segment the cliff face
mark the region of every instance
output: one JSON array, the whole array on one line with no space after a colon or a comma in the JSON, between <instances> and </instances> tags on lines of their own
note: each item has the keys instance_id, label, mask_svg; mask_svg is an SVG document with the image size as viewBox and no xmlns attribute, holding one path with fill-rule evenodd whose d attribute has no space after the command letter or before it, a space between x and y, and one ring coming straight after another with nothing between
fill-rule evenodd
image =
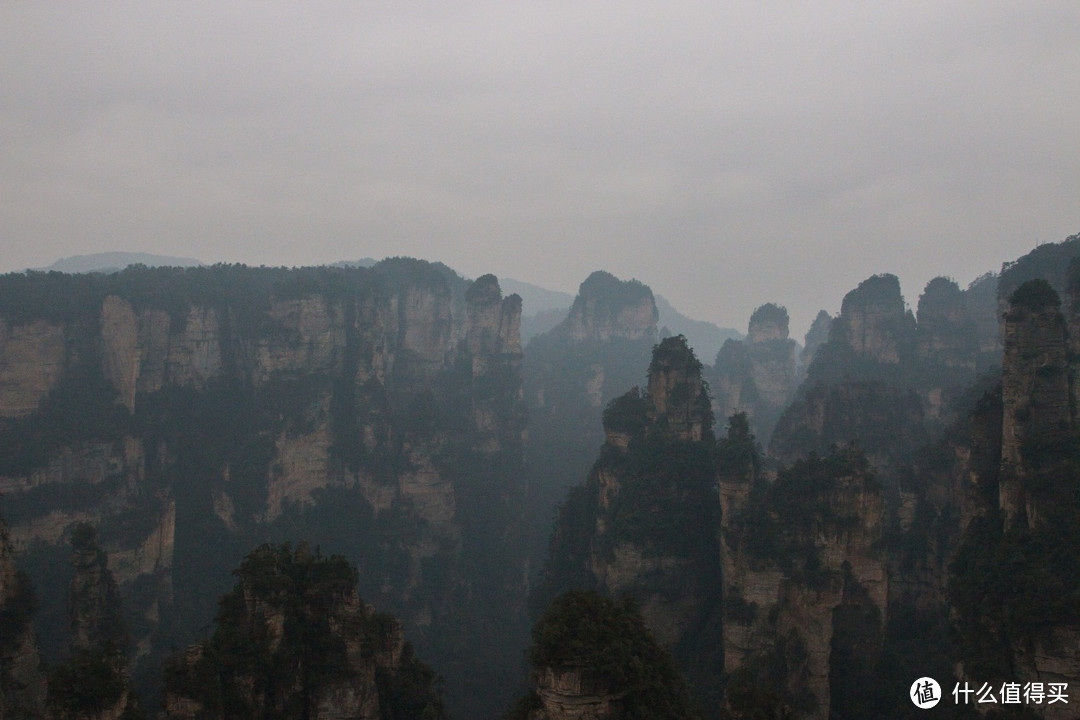
<instances>
[{"instance_id":1,"label":"cliff face","mask_svg":"<svg viewBox=\"0 0 1080 720\"><path fill-rule=\"evenodd\" d=\"M731 464L721 470L724 668L731 678L727 692L729 708L736 713L752 711L744 705L746 687L769 686L781 689L779 704L803 717L827 718L859 711L860 696L853 688L864 687L875 678L884 642L888 610L889 572L881 545L885 517L882 491L859 452L848 448L824 459L812 457L783 470L772 484L753 470L754 463ZM729 455L742 446L741 456L748 454L746 429L734 427L727 440Z\"/></svg>"},{"instance_id":2,"label":"cliff face","mask_svg":"<svg viewBox=\"0 0 1080 720\"><path fill-rule=\"evenodd\" d=\"M44 714L46 694L45 678L40 668L40 658L31 620L34 609L34 594L27 577L16 570L6 526L0 519L0 718L42 718Z\"/></svg>"},{"instance_id":3,"label":"cliff face","mask_svg":"<svg viewBox=\"0 0 1080 720\"><path fill-rule=\"evenodd\" d=\"M998 441L973 445L964 498L964 532L950 579L949 599L958 634L964 678L1012 678L1014 682L1059 683L1071 698L1080 690L1080 620L1076 600L1080 595L1080 535L1075 528L1080 502L1076 475L1077 419L1069 398L1077 380L1067 352L1078 327L1064 319L1058 294L1047 281L1036 278L1014 289L1005 318L1002 382L985 408L984 434L998 430ZM1040 717L1067 718L1073 711L1058 704L1032 707ZM1073 262L1070 273L1080 279L1080 262ZM1014 567L1007 584L994 582Z\"/></svg>"},{"instance_id":4,"label":"cliff face","mask_svg":"<svg viewBox=\"0 0 1080 720\"><path fill-rule=\"evenodd\" d=\"M42 320L18 324L0 320L0 417L18 417L32 413L48 393L57 385L65 363L65 345L62 327Z\"/></svg>"},{"instance_id":5,"label":"cliff face","mask_svg":"<svg viewBox=\"0 0 1080 720\"><path fill-rule=\"evenodd\" d=\"M369 269L258 270L239 267L130 270L109 276L8 276L0 281L0 489L16 547L35 547L26 565L46 592L46 615L57 616L55 582L42 568L55 562L68 529L81 521L97 526L126 605L138 657L135 679L144 678L170 643L191 639L214 608L210 599L227 583L229 567L254 540L306 538L344 551L365 568L365 594L398 611L424 647L454 645L445 639L473 621L482 645L512 653L525 629L524 544L514 533L523 514L524 486L521 470L525 423L521 378L520 298L503 296L493 275L469 284L442 266L396 258ZM466 677L480 672L506 673L511 663L479 654L444 671L456 702L499 703L465 690ZM471 606L464 621L459 609L470 592L480 592L493 607ZM47 295L57 302L34 304Z\"/></svg>"},{"instance_id":6,"label":"cliff face","mask_svg":"<svg viewBox=\"0 0 1080 720\"><path fill-rule=\"evenodd\" d=\"M622 712L624 693L617 693L606 683L596 678L589 667L564 667L556 668L546 667L534 674L533 682L541 709L528 715L529 720L605 720L619 717Z\"/></svg>"},{"instance_id":7,"label":"cliff face","mask_svg":"<svg viewBox=\"0 0 1080 720\"><path fill-rule=\"evenodd\" d=\"M745 413L749 419L755 435L767 442L778 418L793 396L798 381L794 341L788 338L788 315L786 309L772 304L767 304L756 309L750 320L746 341L727 340L717 356L709 383L713 392L713 408L718 417L727 418L737 413Z\"/></svg>"}]
</instances>

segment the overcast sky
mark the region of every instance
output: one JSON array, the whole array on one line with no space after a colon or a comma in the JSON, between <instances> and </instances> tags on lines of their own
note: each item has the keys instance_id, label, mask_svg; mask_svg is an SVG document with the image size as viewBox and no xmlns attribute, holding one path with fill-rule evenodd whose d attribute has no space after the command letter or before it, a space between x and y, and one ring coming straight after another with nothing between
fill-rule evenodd
<instances>
[{"instance_id":1,"label":"overcast sky","mask_svg":"<svg viewBox=\"0 0 1080 720\"><path fill-rule=\"evenodd\" d=\"M1080 1L1004 2L989 0L760 2L609 2L513 1L290 3L267 2L0 2L0 271L47 265L60 257L110 250L131 250L252 264L317 264L368 256L409 255L445 262L469 277L489 272L571 292L595 268L640 279L692 316L743 329L754 306L771 301L787 305L799 340L818 308L837 312L844 293L873 273L897 273L912 307L929 278L944 273L964 284L1043 243L1080 232Z\"/></svg>"}]
</instances>

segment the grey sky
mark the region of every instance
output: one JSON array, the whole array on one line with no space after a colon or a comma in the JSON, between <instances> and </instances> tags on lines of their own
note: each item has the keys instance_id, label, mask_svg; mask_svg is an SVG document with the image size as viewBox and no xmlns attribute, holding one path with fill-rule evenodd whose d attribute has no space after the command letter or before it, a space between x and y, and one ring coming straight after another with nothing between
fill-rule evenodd
<instances>
[{"instance_id":1,"label":"grey sky","mask_svg":"<svg viewBox=\"0 0 1080 720\"><path fill-rule=\"evenodd\" d=\"M788 306L799 337L819 308L837 311L843 294L873 272L898 273L911 305L932 275L950 274L963 284L1034 247L1080 231L1080 3L935 0L931 2L546 2L240 3L76 3L0 1L0 271L47 265L61 256L122 249L258 264L310 264L400 254L443 260L469 277L489 271L569 292L594 268L644 280L689 315L743 329L753 307L771 300Z\"/></svg>"}]
</instances>

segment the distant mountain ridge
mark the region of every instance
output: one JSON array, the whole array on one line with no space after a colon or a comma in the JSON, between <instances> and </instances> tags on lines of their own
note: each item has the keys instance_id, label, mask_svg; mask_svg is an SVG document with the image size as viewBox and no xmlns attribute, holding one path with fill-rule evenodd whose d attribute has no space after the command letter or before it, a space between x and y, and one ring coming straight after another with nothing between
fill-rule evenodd
<instances>
[{"instance_id":1,"label":"distant mountain ridge","mask_svg":"<svg viewBox=\"0 0 1080 720\"><path fill-rule=\"evenodd\" d=\"M520 295L523 300L522 341L527 343L532 337L551 330L565 318L575 297L571 294L552 290L530 283L509 278L499 280L503 291ZM710 322L691 318L678 311L667 299L660 295L654 295L659 317L658 325L662 336L675 335L684 335L700 357L711 363L727 339L742 339L743 334L732 328L722 328Z\"/></svg>"},{"instance_id":2,"label":"distant mountain ridge","mask_svg":"<svg viewBox=\"0 0 1080 720\"><path fill-rule=\"evenodd\" d=\"M121 270L131 265L140 264L150 267L196 267L205 264L194 258L177 257L137 252L114 251L72 256L60 259L48 266L30 269L40 271L53 271L73 274L99 272L107 273Z\"/></svg>"},{"instance_id":3,"label":"distant mountain ridge","mask_svg":"<svg viewBox=\"0 0 1080 720\"><path fill-rule=\"evenodd\" d=\"M503 291L508 294L515 293L522 297L523 303L523 312L528 315L535 315L546 311L555 310L568 311L574 300L574 294L549 289L535 284L510 278L505 278L500 280Z\"/></svg>"}]
</instances>

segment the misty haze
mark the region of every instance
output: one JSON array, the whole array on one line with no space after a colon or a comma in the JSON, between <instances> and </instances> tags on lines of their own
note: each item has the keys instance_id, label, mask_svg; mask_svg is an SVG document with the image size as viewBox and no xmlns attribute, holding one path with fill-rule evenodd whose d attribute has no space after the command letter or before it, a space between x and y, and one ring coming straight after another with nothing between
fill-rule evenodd
<instances>
[{"instance_id":1,"label":"misty haze","mask_svg":"<svg viewBox=\"0 0 1080 720\"><path fill-rule=\"evenodd\" d=\"M1015 8L960 1L894 7L624 3L618 6L467 1L453 6L259 3L156 5L0 3L0 178L0 720L221 720L237 718L396 720L842 720L923 718L1077 718L1080 710L1080 135L1077 131L1080 5L1055 1Z\"/></svg>"}]
</instances>

